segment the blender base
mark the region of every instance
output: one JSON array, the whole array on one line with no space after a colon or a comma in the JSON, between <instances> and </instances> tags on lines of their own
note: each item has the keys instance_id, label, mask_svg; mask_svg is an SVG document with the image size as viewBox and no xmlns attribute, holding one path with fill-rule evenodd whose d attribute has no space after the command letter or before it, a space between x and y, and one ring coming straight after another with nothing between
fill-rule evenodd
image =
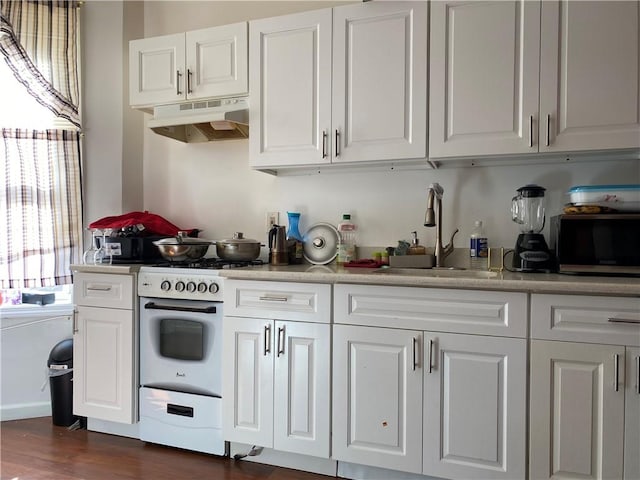
<instances>
[{"instance_id":1,"label":"blender base","mask_svg":"<svg viewBox=\"0 0 640 480\"><path fill-rule=\"evenodd\" d=\"M551 253L542 234L538 233L523 233L518 236L514 250L512 266L514 270L520 272L533 273L537 272L544 273L550 273L556 271L555 262Z\"/></svg>"}]
</instances>

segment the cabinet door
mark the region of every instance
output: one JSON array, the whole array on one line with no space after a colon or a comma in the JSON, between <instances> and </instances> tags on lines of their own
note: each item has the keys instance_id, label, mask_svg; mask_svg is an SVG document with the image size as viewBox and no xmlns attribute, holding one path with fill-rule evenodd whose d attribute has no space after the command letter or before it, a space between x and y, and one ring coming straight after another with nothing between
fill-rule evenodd
<instances>
[{"instance_id":1,"label":"cabinet door","mask_svg":"<svg viewBox=\"0 0 640 480\"><path fill-rule=\"evenodd\" d=\"M222 401L223 423L223 438L228 441L252 444L271 448L273 444L273 322L269 320L229 317L225 317L223 325L223 356L226 364L223 370L223 397Z\"/></svg>"},{"instance_id":2,"label":"cabinet door","mask_svg":"<svg viewBox=\"0 0 640 480\"><path fill-rule=\"evenodd\" d=\"M186 32L186 39L187 99L193 99L246 94L248 90L248 43L247 22L240 23Z\"/></svg>"},{"instance_id":3,"label":"cabinet door","mask_svg":"<svg viewBox=\"0 0 640 480\"><path fill-rule=\"evenodd\" d=\"M538 107L539 29L540 2L519 0L492 2L445 1L431 2L429 153L430 158L476 155L509 154L537 152L536 128Z\"/></svg>"},{"instance_id":4,"label":"cabinet door","mask_svg":"<svg viewBox=\"0 0 640 480\"><path fill-rule=\"evenodd\" d=\"M333 369L332 450L334 459L390 469L418 473L422 472L422 370L419 360L419 348L422 343L420 332L366 327L335 325L333 331Z\"/></svg>"},{"instance_id":5,"label":"cabinet door","mask_svg":"<svg viewBox=\"0 0 640 480\"><path fill-rule=\"evenodd\" d=\"M426 126L428 9L427 2L374 2L363 4L336 7L333 11L333 63L332 144L336 147L333 152L333 162L343 162L421 158L426 157Z\"/></svg>"},{"instance_id":6,"label":"cabinet door","mask_svg":"<svg viewBox=\"0 0 640 480\"><path fill-rule=\"evenodd\" d=\"M640 479L640 442L640 348L633 348L627 347L626 350L625 415L624 466L624 480L635 480Z\"/></svg>"},{"instance_id":7,"label":"cabinet door","mask_svg":"<svg viewBox=\"0 0 640 480\"><path fill-rule=\"evenodd\" d=\"M319 164L330 163L331 151L330 133L331 123L331 8L250 22L249 62L251 66L249 87L251 100L250 119L250 165L254 167L281 165Z\"/></svg>"},{"instance_id":8,"label":"cabinet door","mask_svg":"<svg viewBox=\"0 0 640 480\"><path fill-rule=\"evenodd\" d=\"M582 2L563 0L564 1L542 1L540 85L540 151L590 150L640 147L640 73L639 69L640 49L639 1L620 1Z\"/></svg>"},{"instance_id":9,"label":"cabinet door","mask_svg":"<svg viewBox=\"0 0 640 480\"><path fill-rule=\"evenodd\" d=\"M134 310L125 310L78 306L76 316L76 328L74 335L73 413L77 415L122 423L131 424L137 422L137 377L134 372L137 367L135 357L136 347L134 341L135 335Z\"/></svg>"},{"instance_id":10,"label":"cabinet door","mask_svg":"<svg viewBox=\"0 0 640 480\"><path fill-rule=\"evenodd\" d=\"M425 332L424 430L423 465L423 474L447 478L513 479L527 477L525 467L527 350L526 339L501 338L456 334L440 334L436 336Z\"/></svg>"},{"instance_id":11,"label":"cabinet door","mask_svg":"<svg viewBox=\"0 0 640 480\"><path fill-rule=\"evenodd\" d=\"M186 94L185 49L185 33L176 34L131 41L129 45L130 97L130 105L135 106L148 106L185 100Z\"/></svg>"},{"instance_id":12,"label":"cabinet door","mask_svg":"<svg viewBox=\"0 0 640 480\"><path fill-rule=\"evenodd\" d=\"M615 379L624 379L624 347L533 340L531 344L530 417L530 479L590 479L623 478L624 392L623 381L615 385ZM615 372L616 365L620 371Z\"/></svg>"},{"instance_id":13,"label":"cabinet door","mask_svg":"<svg viewBox=\"0 0 640 480\"><path fill-rule=\"evenodd\" d=\"M274 432L273 448L277 450L329 458L330 450L330 325L292 322L275 322L276 345L275 351Z\"/></svg>"}]
</instances>

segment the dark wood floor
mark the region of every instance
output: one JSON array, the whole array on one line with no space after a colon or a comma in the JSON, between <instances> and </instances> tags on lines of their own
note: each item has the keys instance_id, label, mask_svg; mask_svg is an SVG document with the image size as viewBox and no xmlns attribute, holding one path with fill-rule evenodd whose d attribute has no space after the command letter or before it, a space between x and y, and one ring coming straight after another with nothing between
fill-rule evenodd
<instances>
[{"instance_id":1,"label":"dark wood floor","mask_svg":"<svg viewBox=\"0 0 640 480\"><path fill-rule=\"evenodd\" d=\"M65 427L53 426L50 417L9 421L0 423L0 480L109 480L132 479L167 480L330 480L332 477L240 461L150 444L138 440L82 430L69 430Z\"/></svg>"}]
</instances>

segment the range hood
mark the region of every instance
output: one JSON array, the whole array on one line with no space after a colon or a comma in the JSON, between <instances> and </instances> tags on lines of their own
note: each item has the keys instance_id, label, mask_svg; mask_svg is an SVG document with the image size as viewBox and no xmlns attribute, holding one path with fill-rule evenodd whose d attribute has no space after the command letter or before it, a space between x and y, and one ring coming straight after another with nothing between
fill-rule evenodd
<instances>
[{"instance_id":1,"label":"range hood","mask_svg":"<svg viewBox=\"0 0 640 480\"><path fill-rule=\"evenodd\" d=\"M153 118L149 120L147 126L157 133L186 143L216 141L249 138L249 114L247 97L229 98L156 106L153 111Z\"/></svg>"}]
</instances>

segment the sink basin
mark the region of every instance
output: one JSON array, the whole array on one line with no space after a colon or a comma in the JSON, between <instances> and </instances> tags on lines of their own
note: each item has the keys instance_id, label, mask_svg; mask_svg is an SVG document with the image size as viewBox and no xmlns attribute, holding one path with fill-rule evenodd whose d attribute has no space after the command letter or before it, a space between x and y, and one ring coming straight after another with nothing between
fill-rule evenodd
<instances>
[{"instance_id":1,"label":"sink basin","mask_svg":"<svg viewBox=\"0 0 640 480\"><path fill-rule=\"evenodd\" d=\"M427 269L399 268L390 267L388 268L381 268L374 270L374 273L409 276L430 277L457 278L493 278L498 276L497 272L476 270L454 269Z\"/></svg>"}]
</instances>

